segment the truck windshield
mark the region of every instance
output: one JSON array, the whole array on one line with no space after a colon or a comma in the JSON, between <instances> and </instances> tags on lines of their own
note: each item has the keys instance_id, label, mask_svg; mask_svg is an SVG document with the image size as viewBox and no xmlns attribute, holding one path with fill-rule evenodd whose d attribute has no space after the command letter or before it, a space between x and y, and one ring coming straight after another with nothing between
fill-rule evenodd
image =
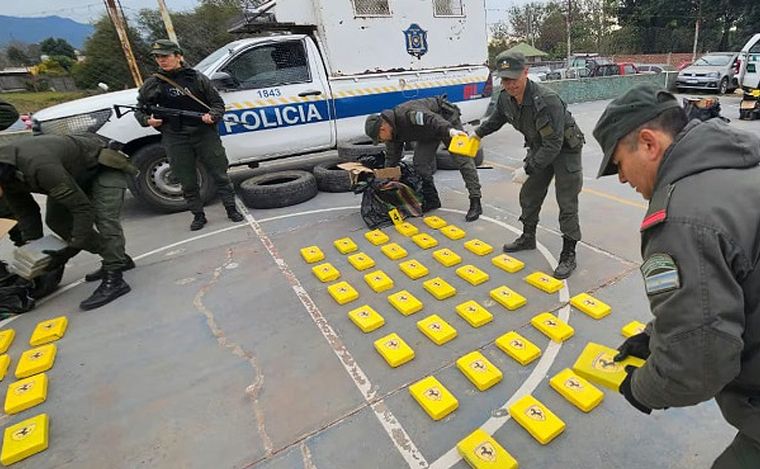
<instances>
[{"instance_id":1,"label":"truck windshield","mask_svg":"<svg viewBox=\"0 0 760 469\"><path fill-rule=\"evenodd\" d=\"M206 69L223 57L231 53L232 47L228 44L218 49L206 57L193 67L196 70L202 73L206 74Z\"/></svg>"}]
</instances>

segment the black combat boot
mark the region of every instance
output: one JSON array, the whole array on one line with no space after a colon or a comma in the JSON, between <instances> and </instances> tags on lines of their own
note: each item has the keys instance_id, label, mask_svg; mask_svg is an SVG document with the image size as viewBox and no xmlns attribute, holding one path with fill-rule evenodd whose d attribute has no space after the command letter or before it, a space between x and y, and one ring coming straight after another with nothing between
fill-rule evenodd
<instances>
[{"instance_id":1,"label":"black combat boot","mask_svg":"<svg viewBox=\"0 0 760 469\"><path fill-rule=\"evenodd\" d=\"M102 306L131 291L130 286L123 280L121 271L117 271L105 270L102 282L89 298L80 303L80 308L84 310L91 310Z\"/></svg>"},{"instance_id":2,"label":"black combat boot","mask_svg":"<svg viewBox=\"0 0 760 469\"><path fill-rule=\"evenodd\" d=\"M536 249L536 226L529 226L525 225L521 236L511 243L508 243L503 246L503 251L508 253L513 252Z\"/></svg>"},{"instance_id":3,"label":"black combat boot","mask_svg":"<svg viewBox=\"0 0 760 469\"><path fill-rule=\"evenodd\" d=\"M423 198L422 209L423 212L428 212L437 209L441 207L441 202L434 184L432 180L428 181L423 180L422 187Z\"/></svg>"},{"instance_id":4,"label":"black combat boot","mask_svg":"<svg viewBox=\"0 0 760 469\"><path fill-rule=\"evenodd\" d=\"M91 282L103 279L104 270L102 266L96 271L90 273L85 276L85 282ZM132 258L128 255L126 255L127 261L125 265L119 270L123 272L130 270L135 268L135 264Z\"/></svg>"},{"instance_id":5,"label":"black combat boot","mask_svg":"<svg viewBox=\"0 0 760 469\"><path fill-rule=\"evenodd\" d=\"M201 211L202 212L194 212L194 218L190 226L190 231L195 231L199 230L203 228L207 222L205 215L205 213Z\"/></svg>"},{"instance_id":6,"label":"black combat boot","mask_svg":"<svg viewBox=\"0 0 760 469\"><path fill-rule=\"evenodd\" d=\"M577 241L571 239L563 236L563 246L558 265L554 272L554 277L558 279L567 279L576 268L576 254L575 249Z\"/></svg>"},{"instance_id":7,"label":"black combat boot","mask_svg":"<svg viewBox=\"0 0 760 469\"><path fill-rule=\"evenodd\" d=\"M244 220L243 214L241 214L233 203L229 205L225 205L225 207L228 219L234 222L240 222Z\"/></svg>"},{"instance_id":8,"label":"black combat boot","mask_svg":"<svg viewBox=\"0 0 760 469\"><path fill-rule=\"evenodd\" d=\"M465 221L469 222L477 220L482 213L482 208L480 198L476 197L470 197L470 206L468 211L465 217Z\"/></svg>"}]
</instances>

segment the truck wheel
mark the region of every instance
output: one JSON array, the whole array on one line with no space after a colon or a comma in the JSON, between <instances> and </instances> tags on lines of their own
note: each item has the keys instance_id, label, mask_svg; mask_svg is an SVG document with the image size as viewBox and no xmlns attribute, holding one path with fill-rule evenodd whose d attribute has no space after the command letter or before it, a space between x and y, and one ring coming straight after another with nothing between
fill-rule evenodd
<instances>
[{"instance_id":1,"label":"truck wheel","mask_svg":"<svg viewBox=\"0 0 760 469\"><path fill-rule=\"evenodd\" d=\"M374 155L383 154L386 148L384 144L375 145L370 141L355 141L349 142L339 143L337 147L338 156L341 161L356 161L359 157L367 155Z\"/></svg>"},{"instance_id":2,"label":"truck wheel","mask_svg":"<svg viewBox=\"0 0 760 469\"><path fill-rule=\"evenodd\" d=\"M450 153L444 146L440 147L436 153L436 161L437 169L446 170L455 170L459 168L455 160L456 157ZM482 147L478 151L475 157L475 165L478 166L482 165L484 158Z\"/></svg>"},{"instance_id":3,"label":"truck wheel","mask_svg":"<svg viewBox=\"0 0 760 469\"><path fill-rule=\"evenodd\" d=\"M163 148L159 143L151 143L137 150L131 157L131 161L140 171L139 175L128 180L130 192L152 209L162 212L174 212L186 210L186 203L182 196L180 184L172 177L170 165ZM199 166L197 171L199 180L201 198L205 203L213 198L215 191L208 174L203 166Z\"/></svg>"},{"instance_id":4,"label":"truck wheel","mask_svg":"<svg viewBox=\"0 0 760 469\"><path fill-rule=\"evenodd\" d=\"M245 180L240 184L239 191L241 198L246 206L252 208L277 208L291 206L309 200L317 195L318 189L315 177L310 172L295 170L282 171L256 176Z\"/></svg>"},{"instance_id":5,"label":"truck wheel","mask_svg":"<svg viewBox=\"0 0 760 469\"><path fill-rule=\"evenodd\" d=\"M337 163L326 162L316 165L313 169L313 173L319 190L325 192L347 192L351 191L351 181L349 173L342 169L337 167Z\"/></svg>"}]
</instances>

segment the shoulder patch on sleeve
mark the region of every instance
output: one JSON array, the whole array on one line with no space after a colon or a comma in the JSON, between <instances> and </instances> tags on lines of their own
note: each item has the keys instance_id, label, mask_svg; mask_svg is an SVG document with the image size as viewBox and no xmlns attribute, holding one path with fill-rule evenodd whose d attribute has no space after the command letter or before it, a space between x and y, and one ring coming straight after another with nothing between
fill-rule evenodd
<instances>
[{"instance_id":1,"label":"shoulder patch on sleeve","mask_svg":"<svg viewBox=\"0 0 760 469\"><path fill-rule=\"evenodd\" d=\"M646 293L649 296L678 289L681 287L679 269L673 257L665 253L656 253L649 256L640 268L644 280Z\"/></svg>"},{"instance_id":2,"label":"shoulder patch on sleeve","mask_svg":"<svg viewBox=\"0 0 760 469\"><path fill-rule=\"evenodd\" d=\"M408 115L409 120L412 124L420 126L424 126L424 113L421 111L410 111Z\"/></svg>"}]
</instances>

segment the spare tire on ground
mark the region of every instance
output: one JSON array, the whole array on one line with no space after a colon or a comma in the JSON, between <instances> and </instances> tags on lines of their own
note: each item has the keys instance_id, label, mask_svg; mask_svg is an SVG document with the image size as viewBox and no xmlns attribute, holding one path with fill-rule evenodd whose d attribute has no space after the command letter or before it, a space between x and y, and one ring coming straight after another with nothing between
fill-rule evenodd
<instances>
[{"instance_id":1,"label":"spare tire on ground","mask_svg":"<svg viewBox=\"0 0 760 469\"><path fill-rule=\"evenodd\" d=\"M436 163L437 169L446 170L455 170L459 168L455 160L456 157L449 152L445 147L441 146L436 153ZM475 157L475 165L479 166L483 164L484 158L483 149L480 147Z\"/></svg>"},{"instance_id":2,"label":"spare tire on ground","mask_svg":"<svg viewBox=\"0 0 760 469\"><path fill-rule=\"evenodd\" d=\"M313 171L317 184L319 190L325 192L347 192L351 191L351 181L349 173L336 165L339 163L329 162L325 162L314 166Z\"/></svg>"},{"instance_id":3,"label":"spare tire on ground","mask_svg":"<svg viewBox=\"0 0 760 469\"><path fill-rule=\"evenodd\" d=\"M270 173L257 176L244 180L239 187L239 193L245 205L251 208L275 208L291 206L308 200L316 196L318 191L317 183L314 175L306 171L290 170Z\"/></svg>"},{"instance_id":4,"label":"spare tire on ground","mask_svg":"<svg viewBox=\"0 0 760 469\"><path fill-rule=\"evenodd\" d=\"M384 144L375 145L370 141L354 141L348 142L339 143L337 147L338 156L341 161L355 161L362 156L369 156L383 154L386 148Z\"/></svg>"}]
</instances>

